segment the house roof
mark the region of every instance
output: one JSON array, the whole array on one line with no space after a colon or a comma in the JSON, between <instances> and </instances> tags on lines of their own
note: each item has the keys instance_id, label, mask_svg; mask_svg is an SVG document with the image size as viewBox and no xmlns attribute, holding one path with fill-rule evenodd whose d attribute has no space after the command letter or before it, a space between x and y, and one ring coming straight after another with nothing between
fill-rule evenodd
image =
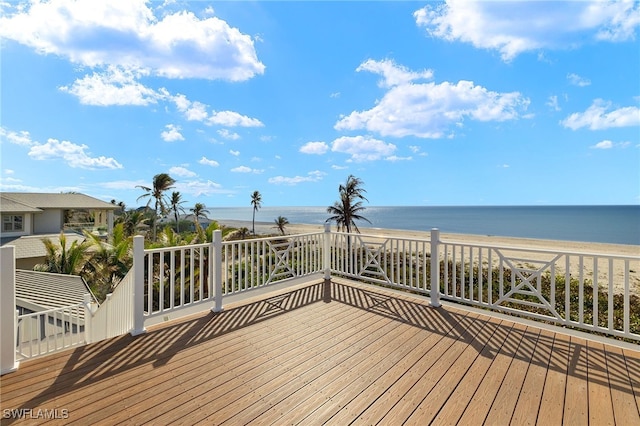
<instances>
[{"instance_id":1,"label":"house roof","mask_svg":"<svg viewBox=\"0 0 640 426\"><path fill-rule=\"evenodd\" d=\"M4 194L0 193L0 211L3 213L27 213L38 212L42 211L41 209L27 205L18 201L5 197Z\"/></svg>"},{"instance_id":2,"label":"house roof","mask_svg":"<svg viewBox=\"0 0 640 426\"><path fill-rule=\"evenodd\" d=\"M50 239L55 245L60 246L60 234L43 234L41 235L34 235L15 237L5 237L0 239L0 246L11 245L15 246L15 258L18 259L40 257L46 256L46 250L43 241L46 238ZM76 233L65 233L66 243L68 247L76 240L79 244L86 239L84 236Z\"/></svg>"},{"instance_id":3,"label":"house roof","mask_svg":"<svg viewBox=\"0 0 640 426\"><path fill-rule=\"evenodd\" d=\"M8 192L2 192L0 195L0 212L11 212L15 213L20 212L36 212L46 208L57 209L91 209L116 210L121 207L83 194L75 193L30 193Z\"/></svg>"},{"instance_id":4,"label":"house roof","mask_svg":"<svg viewBox=\"0 0 640 426\"><path fill-rule=\"evenodd\" d=\"M33 311L40 311L55 308L65 307L83 302L84 294L89 294L94 302L97 302L84 280L79 276L24 270L17 269L15 274L16 294L16 304Z\"/></svg>"}]
</instances>

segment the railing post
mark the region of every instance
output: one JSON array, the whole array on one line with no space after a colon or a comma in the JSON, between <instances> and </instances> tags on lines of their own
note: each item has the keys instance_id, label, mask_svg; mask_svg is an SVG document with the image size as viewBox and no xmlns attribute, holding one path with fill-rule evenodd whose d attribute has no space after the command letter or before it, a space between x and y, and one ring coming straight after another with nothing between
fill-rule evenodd
<instances>
[{"instance_id":1,"label":"railing post","mask_svg":"<svg viewBox=\"0 0 640 426\"><path fill-rule=\"evenodd\" d=\"M213 240L212 247L213 251L212 256L213 262L213 268L212 273L214 292L214 306L212 309L213 312L219 312L223 311L222 302L223 293L222 295L222 234L220 230L216 230L213 234Z\"/></svg>"},{"instance_id":2,"label":"railing post","mask_svg":"<svg viewBox=\"0 0 640 426\"><path fill-rule=\"evenodd\" d=\"M0 248L0 337L0 375L14 371L18 369L19 364L16 359L17 327L17 317L15 297L15 246L6 246Z\"/></svg>"},{"instance_id":3,"label":"railing post","mask_svg":"<svg viewBox=\"0 0 640 426\"><path fill-rule=\"evenodd\" d=\"M133 327L130 333L133 337L146 332L144 325L144 240L144 236L134 236L133 241L133 266L134 270L133 301Z\"/></svg>"},{"instance_id":4,"label":"railing post","mask_svg":"<svg viewBox=\"0 0 640 426\"><path fill-rule=\"evenodd\" d=\"M331 277L331 223L324 223L323 248L323 259L324 279L328 281Z\"/></svg>"},{"instance_id":5,"label":"railing post","mask_svg":"<svg viewBox=\"0 0 640 426\"><path fill-rule=\"evenodd\" d=\"M92 301L90 294L86 294L83 296L84 314L84 325L85 343L88 344L92 342L92 338L91 334L92 330L92 326L93 312L91 306Z\"/></svg>"},{"instance_id":6,"label":"railing post","mask_svg":"<svg viewBox=\"0 0 640 426\"><path fill-rule=\"evenodd\" d=\"M431 271L430 276L430 303L432 307L440 307L441 305L440 301L439 282L439 255L440 233L439 229L433 228L431 231L430 243L431 241L430 267Z\"/></svg>"}]
</instances>

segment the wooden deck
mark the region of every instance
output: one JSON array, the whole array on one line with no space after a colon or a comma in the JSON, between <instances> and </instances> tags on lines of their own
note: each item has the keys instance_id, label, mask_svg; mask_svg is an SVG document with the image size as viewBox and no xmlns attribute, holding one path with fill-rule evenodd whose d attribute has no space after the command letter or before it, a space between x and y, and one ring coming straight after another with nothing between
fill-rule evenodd
<instances>
[{"instance_id":1,"label":"wooden deck","mask_svg":"<svg viewBox=\"0 0 640 426\"><path fill-rule=\"evenodd\" d=\"M206 313L176 322L167 323L135 338L128 335L23 363L18 371L1 377L2 424L23 423L10 418L8 410L18 410L36 425L43 421L37 417L56 415L60 424L232 424L384 424L495 424L640 425L640 353L457 308L429 308L427 300L339 280L328 283L314 283L233 306L218 314Z\"/></svg>"}]
</instances>

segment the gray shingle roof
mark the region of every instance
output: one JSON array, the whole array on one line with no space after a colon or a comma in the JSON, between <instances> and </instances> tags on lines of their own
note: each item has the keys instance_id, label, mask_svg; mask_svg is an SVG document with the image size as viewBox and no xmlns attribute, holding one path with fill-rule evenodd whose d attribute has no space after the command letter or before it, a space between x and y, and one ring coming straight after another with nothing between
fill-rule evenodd
<instances>
[{"instance_id":1,"label":"gray shingle roof","mask_svg":"<svg viewBox=\"0 0 640 426\"><path fill-rule=\"evenodd\" d=\"M39 307L43 310L58 308L80 303L83 301L85 294L90 294L94 302L95 298L81 277L72 275L57 274L24 270L16 270L16 304L21 305L21 301L27 302L27 308L31 310L35 307Z\"/></svg>"},{"instance_id":2,"label":"gray shingle roof","mask_svg":"<svg viewBox=\"0 0 640 426\"><path fill-rule=\"evenodd\" d=\"M3 213L27 213L38 212L42 211L41 209L27 205L6 197L0 193L0 211Z\"/></svg>"},{"instance_id":3,"label":"gray shingle roof","mask_svg":"<svg viewBox=\"0 0 640 426\"><path fill-rule=\"evenodd\" d=\"M59 241L60 234L43 234L41 235L33 235L17 237L6 237L0 239L0 246L11 245L15 246L15 255L16 259L39 257L46 256L46 250L42 240L48 238L57 246L61 245ZM85 236L75 233L65 233L67 247L70 247L74 241L78 241L78 244L85 240Z\"/></svg>"},{"instance_id":4,"label":"gray shingle roof","mask_svg":"<svg viewBox=\"0 0 640 426\"><path fill-rule=\"evenodd\" d=\"M26 212L39 211L38 209L52 208L59 209L108 209L115 210L121 207L83 194L73 193L32 193L2 192L0 195L0 211L5 212ZM35 209L37 210L9 210L19 208L20 204L25 208Z\"/></svg>"}]
</instances>

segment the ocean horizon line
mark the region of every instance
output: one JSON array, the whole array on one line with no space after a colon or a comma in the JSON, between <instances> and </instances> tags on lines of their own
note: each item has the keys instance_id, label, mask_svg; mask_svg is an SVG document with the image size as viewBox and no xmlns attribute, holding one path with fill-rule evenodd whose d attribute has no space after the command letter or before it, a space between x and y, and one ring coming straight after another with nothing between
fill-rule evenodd
<instances>
[{"instance_id":1,"label":"ocean horizon line","mask_svg":"<svg viewBox=\"0 0 640 426\"><path fill-rule=\"evenodd\" d=\"M455 207L435 206L368 206L362 215L370 221L355 221L358 227L401 230L424 231L436 228L445 233L504 236L508 237L640 245L640 205L578 205L572 206L462 206ZM324 224L330 216L325 207L313 206L274 207L266 206L255 211L255 222L272 223L279 216L283 216L292 224L302 224L317 225ZM238 220L251 222L253 218L253 206L239 207L211 208L208 216L214 220Z\"/></svg>"}]
</instances>

